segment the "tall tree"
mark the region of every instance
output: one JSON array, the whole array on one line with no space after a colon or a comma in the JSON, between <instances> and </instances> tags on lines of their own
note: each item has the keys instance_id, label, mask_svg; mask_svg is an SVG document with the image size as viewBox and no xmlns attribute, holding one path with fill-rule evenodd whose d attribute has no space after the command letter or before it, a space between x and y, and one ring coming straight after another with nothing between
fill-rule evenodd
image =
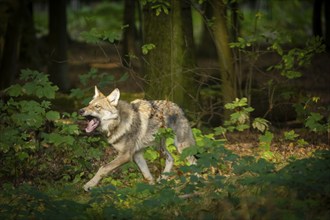
<instances>
[{"instance_id":1,"label":"tall tree","mask_svg":"<svg viewBox=\"0 0 330 220\"><path fill-rule=\"evenodd\" d=\"M136 55L137 51L136 36L136 32L137 32L135 24L135 6L136 2L131 0L125 0L124 19L123 17L124 23L122 24L126 27L123 30L122 52L122 63L123 65L128 67L131 63L130 59L130 55L132 54Z\"/></svg>"},{"instance_id":2,"label":"tall tree","mask_svg":"<svg viewBox=\"0 0 330 220\"><path fill-rule=\"evenodd\" d=\"M195 66L194 47L192 27L192 23L191 6L189 1L183 1L171 0L167 15L163 10L158 16L152 8L153 5L149 3L144 6L144 44L154 44L155 48L148 53L145 57L144 70L148 79L149 84L147 90L147 96L156 99L168 99L176 102L183 107L187 109L194 110L194 101L196 97L194 82L194 71Z\"/></svg>"},{"instance_id":3,"label":"tall tree","mask_svg":"<svg viewBox=\"0 0 330 220\"><path fill-rule=\"evenodd\" d=\"M7 25L4 38L5 41L2 55L2 59L0 65L0 72L1 78L0 85L0 89L3 89L7 87L12 84L14 80L18 70L18 60L20 40L22 35L24 7L26 6L27 1L25 0L21 1L17 0L12 0L8 6L9 16L7 21Z\"/></svg>"},{"instance_id":4,"label":"tall tree","mask_svg":"<svg viewBox=\"0 0 330 220\"><path fill-rule=\"evenodd\" d=\"M219 63L221 78L221 92L223 103L228 103L233 101L237 97L236 74L235 76L233 55L231 50L229 46L229 35L226 23L226 18L225 11L226 7L223 0L210 0L210 4L212 5L213 10L214 22L212 27L214 38L215 43L217 51ZM224 118L228 118L230 113L224 110Z\"/></svg>"},{"instance_id":5,"label":"tall tree","mask_svg":"<svg viewBox=\"0 0 330 220\"><path fill-rule=\"evenodd\" d=\"M211 29L209 23L210 25L213 16L212 13L212 7L209 1L204 1L202 5L202 16L204 21L203 23L203 27L201 39L198 49L198 54L203 57L215 57L218 55L217 54L214 41L213 36L211 33Z\"/></svg>"},{"instance_id":6,"label":"tall tree","mask_svg":"<svg viewBox=\"0 0 330 220\"><path fill-rule=\"evenodd\" d=\"M67 50L68 46L67 22L66 5L66 0L60 0L56 1L52 0L49 0L49 39L50 59L48 67L48 72L50 76L50 80L55 84L63 91L67 91L70 86L68 78Z\"/></svg>"},{"instance_id":7,"label":"tall tree","mask_svg":"<svg viewBox=\"0 0 330 220\"><path fill-rule=\"evenodd\" d=\"M327 51L330 51L330 3L329 1L325 1L325 13L324 11L325 17L325 40Z\"/></svg>"},{"instance_id":8,"label":"tall tree","mask_svg":"<svg viewBox=\"0 0 330 220\"><path fill-rule=\"evenodd\" d=\"M231 29L230 27L231 33L231 39L232 41L236 41L238 37L239 33L239 28L240 30L239 24L240 26L239 19L239 5L238 1L232 1L231 3L230 1L231 17Z\"/></svg>"},{"instance_id":9,"label":"tall tree","mask_svg":"<svg viewBox=\"0 0 330 220\"><path fill-rule=\"evenodd\" d=\"M313 11L313 16L312 20L313 28L313 34L316 36L324 37L324 39L326 46L326 48L329 52L330 48L330 5L329 1L321 0L314 0ZM323 11L321 10L324 9Z\"/></svg>"},{"instance_id":10,"label":"tall tree","mask_svg":"<svg viewBox=\"0 0 330 220\"><path fill-rule=\"evenodd\" d=\"M314 0L313 11L313 34L316 36L320 36L320 38L323 34L322 27L322 8L323 0Z\"/></svg>"},{"instance_id":11,"label":"tall tree","mask_svg":"<svg viewBox=\"0 0 330 220\"><path fill-rule=\"evenodd\" d=\"M23 28L22 30L23 32L20 45L20 63L23 68L27 68L38 69L40 68L40 54L38 46L36 34L36 30L34 25L33 12L33 0L26 0L27 2L26 7L24 7L24 16L25 18L23 22Z\"/></svg>"}]
</instances>

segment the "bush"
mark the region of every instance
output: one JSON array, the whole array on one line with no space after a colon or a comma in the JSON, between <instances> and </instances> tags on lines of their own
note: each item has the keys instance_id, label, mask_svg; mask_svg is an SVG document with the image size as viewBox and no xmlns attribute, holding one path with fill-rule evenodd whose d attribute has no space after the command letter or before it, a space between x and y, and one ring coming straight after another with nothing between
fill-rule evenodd
<instances>
[{"instance_id":1,"label":"bush","mask_svg":"<svg viewBox=\"0 0 330 220\"><path fill-rule=\"evenodd\" d=\"M52 109L51 100L55 99L55 92L59 89L48 80L48 76L40 72L28 70L22 70L20 78L24 84L16 84L6 89L7 101L2 100L0 103L1 109L0 115L2 119L0 128L1 136L0 145L1 165L2 169L1 178L16 184L23 181L42 181L42 179L53 180L76 180L85 175L87 170L91 169L93 160L99 160L103 154L103 149L106 145L99 137L83 136L80 131L77 122L80 118L76 113L61 113Z\"/></svg>"}]
</instances>

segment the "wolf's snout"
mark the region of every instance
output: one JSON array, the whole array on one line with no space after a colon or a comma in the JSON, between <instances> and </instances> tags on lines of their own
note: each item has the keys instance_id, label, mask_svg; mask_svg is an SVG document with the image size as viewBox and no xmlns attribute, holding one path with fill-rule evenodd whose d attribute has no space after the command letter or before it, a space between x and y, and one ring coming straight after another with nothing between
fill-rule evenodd
<instances>
[{"instance_id":1,"label":"wolf's snout","mask_svg":"<svg viewBox=\"0 0 330 220\"><path fill-rule=\"evenodd\" d=\"M85 111L84 109L80 109L79 112L80 115L82 115L86 112Z\"/></svg>"}]
</instances>

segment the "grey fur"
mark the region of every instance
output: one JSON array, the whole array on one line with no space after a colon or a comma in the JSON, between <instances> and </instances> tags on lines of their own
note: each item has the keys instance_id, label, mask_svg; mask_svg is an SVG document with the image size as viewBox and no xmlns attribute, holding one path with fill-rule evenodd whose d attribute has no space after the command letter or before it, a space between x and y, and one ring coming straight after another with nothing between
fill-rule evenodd
<instances>
[{"instance_id":1,"label":"grey fur","mask_svg":"<svg viewBox=\"0 0 330 220\"><path fill-rule=\"evenodd\" d=\"M154 144L155 135L161 127L172 128L175 134L175 144L180 154L183 149L195 144L195 141L189 123L180 107L178 107L175 103L165 100L149 101L137 99L130 103L119 100L120 94L119 90L115 89L109 96L104 96L95 86L95 94L93 99L88 106L79 111L84 116L92 116L97 119L89 121L89 128L86 128L87 133L93 131L96 127L108 137L108 142L118 151L118 156L108 164L101 167L93 178L89 182L84 185L84 189L87 191L98 184L101 179L113 170L133 159L141 171L144 177L153 185L154 179L150 172L146 162L143 156L143 149ZM164 172L170 172L173 165L173 158L166 148L164 142L160 146L166 157L166 162ZM195 163L194 157L188 157L189 163Z\"/></svg>"}]
</instances>

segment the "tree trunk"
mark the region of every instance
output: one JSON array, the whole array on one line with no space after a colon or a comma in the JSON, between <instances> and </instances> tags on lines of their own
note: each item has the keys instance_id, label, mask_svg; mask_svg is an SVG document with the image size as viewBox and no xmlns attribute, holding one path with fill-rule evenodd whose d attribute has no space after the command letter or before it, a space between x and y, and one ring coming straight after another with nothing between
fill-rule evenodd
<instances>
[{"instance_id":1,"label":"tree trunk","mask_svg":"<svg viewBox=\"0 0 330 220\"><path fill-rule=\"evenodd\" d=\"M149 51L144 57L143 72L146 76L148 85L147 86L146 97L154 99L158 99L169 98L167 97L170 93L171 89L169 85L168 85L171 81L170 67L171 57L170 59L171 51L171 34L170 30L171 26L170 23L169 16L162 12L156 17L155 11L151 9L151 4L146 4L143 9L143 41L144 45L149 44L154 44L155 48Z\"/></svg>"},{"instance_id":2,"label":"tree trunk","mask_svg":"<svg viewBox=\"0 0 330 220\"><path fill-rule=\"evenodd\" d=\"M25 19L23 23L23 31L20 48L20 61L22 68L40 69L40 60L41 59L39 51L37 46L38 46L34 24L33 15L33 1L31 0L27 0L27 4L24 8L24 15Z\"/></svg>"},{"instance_id":3,"label":"tree trunk","mask_svg":"<svg viewBox=\"0 0 330 220\"><path fill-rule=\"evenodd\" d=\"M221 82L222 98L224 104L231 102L237 97L236 80L236 76L234 70L234 65L232 52L229 46L229 36L227 27L226 22L225 9L225 5L222 0L209 0L213 8L214 23L212 28L217 51L218 55L221 78ZM229 112L224 109L224 118L227 119L229 118Z\"/></svg>"},{"instance_id":4,"label":"tree trunk","mask_svg":"<svg viewBox=\"0 0 330 220\"><path fill-rule=\"evenodd\" d=\"M5 35L5 40L0 68L1 80L0 85L0 89L4 89L11 85L14 81L18 70L18 58L20 41L22 33L23 21L23 15L24 7L26 2L24 1L14 0L16 1L12 1L9 10L11 10L10 18L9 16L8 20L7 27Z\"/></svg>"},{"instance_id":5,"label":"tree trunk","mask_svg":"<svg viewBox=\"0 0 330 220\"><path fill-rule=\"evenodd\" d=\"M121 54L122 60L122 64L128 68L131 64L130 56L133 55L137 55L136 40L136 33L137 31L135 25L135 1L129 0L125 0L124 18L124 22L123 25L127 25L129 27L125 27L123 30L122 51L122 56Z\"/></svg>"},{"instance_id":6,"label":"tree trunk","mask_svg":"<svg viewBox=\"0 0 330 220\"><path fill-rule=\"evenodd\" d=\"M322 8L323 0L314 0L313 13L313 32L314 36L320 36L320 38L323 34L322 29L322 23L321 19L322 15Z\"/></svg>"},{"instance_id":7,"label":"tree trunk","mask_svg":"<svg viewBox=\"0 0 330 220\"><path fill-rule=\"evenodd\" d=\"M209 21L211 21L213 16L212 13L212 7L209 1L205 1L204 3L203 1L203 6L204 10L203 17L204 22L203 23L203 28L202 32L201 41L198 48L198 55L201 57L206 57L213 58L217 56L216 48L215 45L211 29L209 25Z\"/></svg>"},{"instance_id":8,"label":"tree trunk","mask_svg":"<svg viewBox=\"0 0 330 220\"><path fill-rule=\"evenodd\" d=\"M146 94L148 98L157 99L166 99L171 100L188 110L194 111L196 96L194 81L194 71L195 66L194 47L192 31L192 20L190 2L172 0L168 16L163 12L157 16L155 12L151 9L151 5L147 4L144 9L144 44L152 43L157 47L152 50L145 56L144 71L148 79L148 86Z\"/></svg>"},{"instance_id":9,"label":"tree trunk","mask_svg":"<svg viewBox=\"0 0 330 220\"><path fill-rule=\"evenodd\" d=\"M239 6L237 1L233 1L231 4L231 36L231 40L234 42L236 42L239 35L240 24L239 21L239 13L238 15L239 10Z\"/></svg>"},{"instance_id":10,"label":"tree trunk","mask_svg":"<svg viewBox=\"0 0 330 220\"><path fill-rule=\"evenodd\" d=\"M56 1L52 0L49 0L49 39L50 59L48 67L48 72L50 76L50 80L56 85L64 92L68 90L70 86L68 78L67 51L68 45L68 39L66 25L67 25L66 8L66 0L60 0Z\"/></svg>"},{"instance_id":11,"label":"tree trunk","mask_svg":"<svg viewBox=\"0 0 330 220\"><path fill-rule=\"evenodd\" d=\"M324 10L325 18L325 42L327 51L330 51L330 5L329 1L325 1L325 12Z\"/></svg>"}]
</instances>

